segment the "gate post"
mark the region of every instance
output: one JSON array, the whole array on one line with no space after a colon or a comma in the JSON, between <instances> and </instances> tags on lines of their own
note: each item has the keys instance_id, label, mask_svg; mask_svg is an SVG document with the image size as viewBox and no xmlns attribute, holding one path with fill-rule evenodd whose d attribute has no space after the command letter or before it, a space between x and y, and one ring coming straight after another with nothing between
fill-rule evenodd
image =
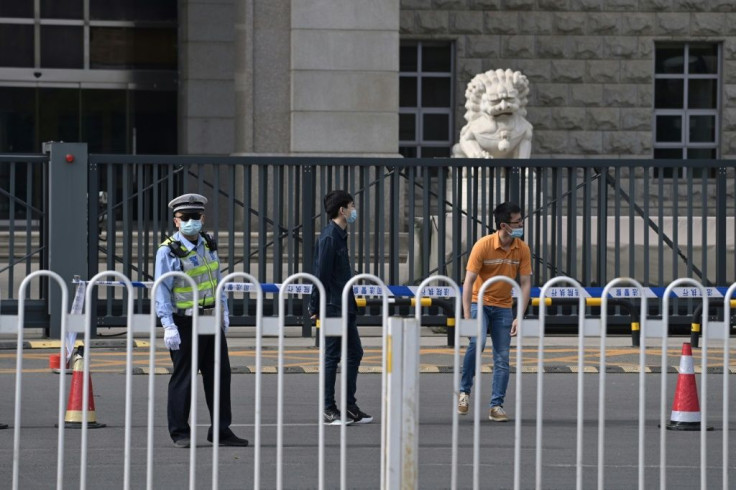
<instances>
[{"instance_id":1,"label":"gate post","mask_svg":"<svg viewBox=\"0 0 736 490\"><path fill-rule=\"evenodd\" d=\"M381 489L406 488L418 488L418 455L419 395L418 391L419 361L419 346L418 325L415 318L406 318L390 317L388 322L387 357L387 372L384 390L385 417L384 428L386 435L383 453L385 471L381 476L385 479L381 483Z\"/></svg>"},{"instance_id":2,"label":"gate post","mask_svg":"<svg viewBox=\"0 0 736 490\"><path fill-rule=\"evenodd\" d=\"M70 143L50 142L43 144L43 153L50 153L49 168L48 207L48 268L58 274L66 281L71 281L75 274L87 278L87 242L88 238L87 225L88 218L87 185L88 150L86 143ZM57 288L49 288L47 292L48 296L48 310L50 317L48 337L58 339L61 334L61 318L60 311L66 311L69 305L61 305L61 297Z\"/></svg>"}]
</instances>

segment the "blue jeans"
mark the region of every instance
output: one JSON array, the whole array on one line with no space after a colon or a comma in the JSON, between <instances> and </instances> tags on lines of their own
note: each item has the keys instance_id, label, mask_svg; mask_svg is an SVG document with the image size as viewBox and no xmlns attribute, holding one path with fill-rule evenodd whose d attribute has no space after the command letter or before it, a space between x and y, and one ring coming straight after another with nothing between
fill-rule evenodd
<instances>
[{"instance_id":1,"label":"blue jeans","mask_svg":"<svg viewBox=\"0 0 736 490\"><path fill-rule=\"evenodd\" d=\"M510 333L513 319L512 309L492 306L483 306L483 326L481 340L481 352L485 350L486 338L490 330L493 352L493 368L492 391L490 402L491 407L503 405L509 379L509 361L511 337ZM470 395L475 374L476 353L477 349L477 337L471 337L464 357L460 391ZM471 306L471 318L477 318L478 308L474 302Z\"/></svg>"},{"instance_id":2,"label":"blue jeans","mask_svg":"<svg viewBox=\"0 0 736 490\"><path fill-rule=\"evenodd\" d=\"M355 395L357 387L357 379L358 371L363 355L363 351L360 337L358 332L356 315L351 313L348 317L347 348L347 367L346 371L347 379L347 405L350 406L356 405L356 399ZM341 358L341 337L330 337L325 337L325 386L324 401L325 409L335 406L335 388L337 368Z\"/></svg>"}]
</instances>

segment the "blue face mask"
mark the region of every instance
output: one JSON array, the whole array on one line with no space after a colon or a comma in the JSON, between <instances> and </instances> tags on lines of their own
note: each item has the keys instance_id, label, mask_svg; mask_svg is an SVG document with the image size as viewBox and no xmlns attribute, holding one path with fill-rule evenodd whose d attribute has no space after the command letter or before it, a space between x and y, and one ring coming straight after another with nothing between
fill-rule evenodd
<instances>
[{"instance_id":1,"label":"blue face mask","mask_svg":"<svg viewBox=\"0 0 736 490\"><path fill-rule=\"evenodd\" d=\"M355 222L357 219L357 211L356 209L352 209L349 215L346 219L347 223L351 224Z\"/></svg>"},{"instance_id":2,"label":"blue face mask","mask_svg":"<svg viewBox=\"0 0 736 490\"><path fill-rule=\"evenodd\" d=\"M521 228L513 228L511 233L511 237L522 239L524 235L524 231L523 227L519 227Z\"/></svg>"},{"instance_id":3,"label":"blue face mask","mask_svg":"<svg viewBox=\"0 0 736 490\"><path fill-rule=\"evenodd\" d=\"M179 228L180 232L186 236L193 236L198 235L202 228L202 224L201 220L191 219L187 221L180 220L180 226Z\"/></svg>"}]
</instances>

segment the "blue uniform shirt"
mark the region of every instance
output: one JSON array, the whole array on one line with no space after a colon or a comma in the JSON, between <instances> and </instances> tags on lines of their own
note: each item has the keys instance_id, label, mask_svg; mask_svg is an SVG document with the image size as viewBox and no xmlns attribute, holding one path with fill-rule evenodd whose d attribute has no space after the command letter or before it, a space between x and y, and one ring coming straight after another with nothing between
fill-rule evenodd
<instances>
[{"instance_id":1,"label":"blue uniform shirt","mask_svg":"<svg viewBox=\"0 0 736 490\"><path fill-rule=\"evenodd\" d=\"M164 327L176 325L172 317L176 309L173 298L174 277L171 277L164 280L162 284L157 288L155 299L155 303L156 313ZM155 279L157 279L166 273L172 271L182 271L180 259L173 254L168 246L164 245L159 247L156 254L155 271ZM192 243L177 231L173 236L173 240L181 242L183 246L190 252L196 248L197 255L204 256L205 252L205 240L200 236L196 245ZM223 292L221 302L223 310L223 323L226 328L229 326L229 312L227 302L227 294ZM219 267L216 272L218 283L221 279L221 275Z\"/></svg>"}]
</instances>

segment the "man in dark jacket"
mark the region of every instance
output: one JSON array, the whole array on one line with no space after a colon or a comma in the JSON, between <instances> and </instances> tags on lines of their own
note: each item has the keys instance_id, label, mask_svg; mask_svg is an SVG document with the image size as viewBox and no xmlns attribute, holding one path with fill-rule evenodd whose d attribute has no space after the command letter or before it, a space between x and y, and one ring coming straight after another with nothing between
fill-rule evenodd
<instances>
[{"instance_id":1,"label":"man in dark jacket","mask_svg":"<svg viewBox=\"0 0 736 490\"><path fill-rule=\"evenodd\" d=\"M353 275L347 245L347 225L356 222L357 214L352 196L344 190L335 190L328 193L324 199L325 212L331 221L322 231L316 247L314 261L314 274L322 283L325 289L326 317L340 317L342 313L342 295L344 287ZM362 346L357 327L355 298L351 290L348 297L347 367L347 423L370 423L374 418L358 409L355 396L358 371L363 354ZM335 386L337 370L341 355L341 337L325 337L325 390L324 399L325 409L323 417L324 423L330 425L341 425L341 415L335 403ZM315 289L312 295L309 309L313 316L319 314L319 292Z\"/></svg>"}]
</instances>

